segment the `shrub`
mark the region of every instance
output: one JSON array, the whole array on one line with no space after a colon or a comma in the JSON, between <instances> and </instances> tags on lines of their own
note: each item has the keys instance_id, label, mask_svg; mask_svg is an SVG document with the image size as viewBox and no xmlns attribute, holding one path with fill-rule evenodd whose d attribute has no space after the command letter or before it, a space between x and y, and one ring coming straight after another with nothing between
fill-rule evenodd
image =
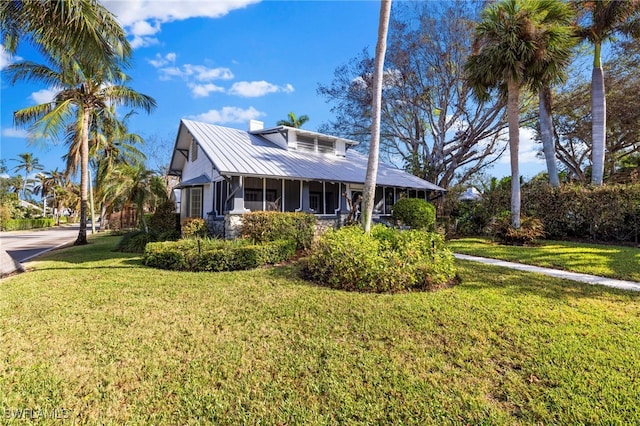
<instances>
[{"instance_id":1,"label":"shrub","mask_svg":"<svg viewBox=\"0 0 640 426\"><path fill-rule=\"evenodd\" d=\"M401 198L393 207L393 217L395 221L400 221L405 225L415 229L424 229L431 228L435 221L435 207L431 204L424 200L415 198Z\"/></svg>"},{"instance_id":2,"label":"shrub","mask_svg":"<svg viewBox=\"0 0 640 426\"><path fill-rule=\"evenodd\" d=\"M241 231L243 237L251 240L256 243L260 243L279 240L282 239L295 241L297 249L305 249L310 247L314 237L316 219L315 215L304 213L261 212L253 212L243 215Z\"/></svg>"},{"instance_id":3,"label":"shrub","mask_svg":"<svg viewBox=\"0 0 640 426\"><path fill-rule=\"evenodd\" d=\"M24 230L46 228L51 227L55 225L55 220L51 218L41 218L37 219L11 219L2 221L1 225L3 231L7 231Z\"/></svg>"},{"instance_id":4,"label":"shrub","mask_svg":"<svg viewBox=\"0 0 640 426\"><path fill-rule=\"evenodd\" d=\"M542 223L539 219L525 216L521 216L521 224L520 228L514 228L511 224L510 212L506 211L497 217L489 227L490 235L503 244L518 245L524 245L532 243L535 240L544 237L545 233Z\"/></svg>"},{"instance_id":5,"label":"shrub","mask_svg":"<svg viewBox=\"0 0 640 426\"><path fill-rule=\"evenodd\" d=\"M340 289L370 292L391 292L414 289L430 289L449 284L455 278L454 259L452 253L444 247L444 239L439 234L416 230L401 231L377 225L372 228L371 234L367 234L359 227L344 227L338 230L330 230L320 238L311 255L307 258L303 270L305 277L321 284Z\"/></svg>"},{"instance_id":6,"label":"shrub","mask_svg":"<svg viewBox=\"0 0 640 426\"><path fill-rule=\"evenodd\" d=\"M169 232L147 232L141 231L134 231L125 233L116 247L116 251L135 253L143 253L146 245L150 242L172 241L177 239L179 236L175 231Z\"/></svg>"},{"instance_id":7,"label":"shrub","mask_svg":"<svg viewBox=\"0 0 640 426\"><path fill-rule=\"evenodd\" d=\"M186 218L182 224L181 230L183 238L205 238L208 234L208 228L205 220L201 218Z\"/></svg>"},{"instance_id":8,"label":"shrub","mask_svg":"<svg viewBox=\"0 0 640 426\"><path fill-rule=\"evenodd\" d=\"M159 205L156 210L150 218L148 222L150 232L165 233L174 232L180 235L180 228L179 215L176 211L176 206L174 202L170 200L167 200Z\"/></svg>"},{"instance_id":9,"label":"shrub","mask_svg":"<svg viewBox=\"0 0 640 426\"><path fill-rule=\"evenodd\" d=\"M174 242L152 243L147 245L144 252L143 261L145 265L164 269L196 271L225 271L251 269L267 264L273 264L288 260L295 254L295 242L286 240L281 240L260 244L254 244L250 241L245 239L231 240L208 240L186 239Z\"/></svg>"},{"instance_id":10,"label":"shrub","mask_svg":"<svg viewBox=\"0 0 640 426\"><path fill-rule=\"evenodd\" d=\"M147 243L153 241L150 234L143 231L134 231L125 234L120 240L116 249L117 251L135 253L142 253Z\"/></svg>"},{"instance_id":11,"label":"shrub","mask_svg":"<svg viewBox=\"0 0 640 426\"><path fill-rule=\"evenodd\" d=\"M572 184L566 184L558 188L553 188L543 182L532 182L523 188L523 211L541 219L548 236L553 238L566 237L589 238L606 241L632 241L637 238L640 227L640 184L617 184L596 187Z\"/></svg>"}]
</instances>

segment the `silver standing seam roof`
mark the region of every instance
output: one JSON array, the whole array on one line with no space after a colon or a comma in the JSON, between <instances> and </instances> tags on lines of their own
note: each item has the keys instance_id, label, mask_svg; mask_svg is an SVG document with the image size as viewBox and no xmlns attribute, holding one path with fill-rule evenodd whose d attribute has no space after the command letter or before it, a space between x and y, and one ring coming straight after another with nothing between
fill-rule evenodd
<instances>
[{"instance_id":1,"label":"silver standing seam roof","mask_svg":"<svg viewBox=\"0 0 640 426\"><path fill-rule=\"evenodd\" d=\"M182 119L175 150L172 157L170 170L181 169L177 161L181 156L176 154L178 149L189 149L189 145L179 147L181 130L183 126L195 140L218 172L222 175L311 180L364 184L367 166L367 157L352 150L347 150L346 156L340 156L283 148L261 136L258 131L250 132L205 123ZM376 185L436 191L446 191L445 189L406 172L379 162ZM284 127L285 131L297 131Z\"/></svg>"}]
</instances>

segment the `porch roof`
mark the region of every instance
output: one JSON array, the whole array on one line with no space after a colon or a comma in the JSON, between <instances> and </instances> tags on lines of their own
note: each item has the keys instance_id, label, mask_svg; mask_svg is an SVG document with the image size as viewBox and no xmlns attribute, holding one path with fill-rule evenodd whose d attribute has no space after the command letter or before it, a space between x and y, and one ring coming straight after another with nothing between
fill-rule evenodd
<instances>
[{"instance_id":1,"label":"porch roof","mask_svg":"<svg viewBox=\"0 0 640 426\"><path fill-rule=\"evenodd\" d=\"M180 182L179 184L174 187L177 188L182 188L192 186L200 186L202 185L211 183L211 179L208 175L204 174L201 175L195 178Z\"/></svg>"},{"instance_id":2,"label":"porch roof","mask_svg":"<svg viewBox=\"0 0 640 426\"><path fill-rule=\"evenodd\" d=\"M189 149L192 137L198 144L220 174L228 176L237 175L292 179L313 180L362 184L365 180L367 165L367 157L351 150L347 151L346 156L340 156L283 148L257 134L235 129L183 119L181 123L170 168L172 170L182 170L186 160L184 155L175 155L180 150ZM404 171L379 162L377 178L377 185L436 191L445 191L445 189Z\"/></svg>"}]
</instances>

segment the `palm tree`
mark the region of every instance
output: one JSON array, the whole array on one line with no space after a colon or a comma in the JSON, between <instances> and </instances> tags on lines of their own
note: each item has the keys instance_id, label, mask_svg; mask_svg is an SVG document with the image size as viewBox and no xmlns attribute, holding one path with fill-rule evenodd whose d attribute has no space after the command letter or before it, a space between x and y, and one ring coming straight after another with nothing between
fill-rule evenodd
<instances>
[{"instance_id":1,"label":"palm tree","mask_svg":"<svg viewBox=\"0 0 640 426\"><path fill-rule=\"evenodd\" d=\"M559 0L503 0L489 6L482 12L481 21L477 26L474 44L475 52L470 57L466 65L469 80L478 98L484 101L489 95L489 89L497 87L502 95L507 97L507 108L511 170L511 221L514 228L520 228L520 214L521 198L518 151L519 147L519 96L522 88L538 85L545 74L541 70L541 65L548 67L560 67L564 51L558 52L553 45L555 39L569 30L560 18L567 7Z\"/></svg>"},{"instance_id":2,"label":"palm tree","mask_svg":"<svg viewBox=\"0 0 640 426\"><path fill-rule=\"evenodd\" d=\"M151 97L141 94L126 86L130 78L114 65L106 72L88 63L72 61L55 68L28 62L21 62L10 65L7 69L14 82L21 79L41 81L51 86L60 88L52 102L25 108L14 113L14 120L18 125L31 124L33 134L57 137L60 131L67 128L67 118L74 117L80 140L80 169L81 173L80 186L80 229L76 245L86 244L86 222L87 214L89 154L89 136L92 120L96 115L107 114L110 105L124 105L135 108L143 108L147 113L155 108L155 101Z\"/></svg>"},{"instance_id":3,"label":"palm tree","mask_svg":"<svg viewBox=\"0 0 640 426\"><path fill-rule=\"evenodd\" d=\"M155 208L155 206L167 199L167 193L163 178L155 174L153 171L147 169L142 162L134 164L122 164L116 167L112 172L112 178L106 186L105 190L113 199L122 198L124 202L124 206L131 205L135 206L138 219L141 223L144 231L148 233L148 228L144 212L146 207Z\"/></svg>"},{"instance_id":4,"label":"palm tree","mask_svg":"<svg viewBox=\"0 0 640 426\"><path fill-rule=\"evenodd\" d=\"M107 181L112 178L111 173L118 164L132 164L146 160L145 155L134 146L143 143L142 137L129 132L126 125L127 120L134 112L127 113L121 121L116 116L115 106L110 106L107 111L102 111L94 115L91 121L89 144L90 170L95 170L95 189L101 204L100 223L104 223L107 210L115 200L107 198L108 193L101 191ZM74 123L68 127L66 138L68 153L63 156L66 162L66 172L68 176L76 173L81 162L80 150L82 145L80 135L80 131ZM95 232L95 217L93 217L94 207L91 186L94 178L91 172L89 177L90 203L90 211L92 215L92 232Z\"/></svg>"},{"instance_id":5,"label":"palm tree","mask_svg":"<svg viewBox=\"0 0 640 426\"><path fill-rule=\"evenodd\" d=\"M59 226L59 215L60 209L58 193L59 189L65 185L65 179L63 173L57 169L38 174L38 184L34 189L39 192L43 200L43 206L46 206L46 196L53 195L53 206L55 210L54 216L57 219L56 222Z\"/></svg>"},{"instance_id":6,"label":"palm tree","mask_svg":"<svg viewBox=\"0 0 640 426\"><path fill-rule=\"evenodd\" d=\"M382 0L379 15L378 37L376 47L376 52L373 79L372 113L371 134L368 161L363 193L363 205L362 224L366 233L370 232L373 209L375 202L375 190L378 165L380 134L382 90L387 39L391 6L391 0Z\"/></svg>"},{"instance_id":7,"label":"palm tree","mask_svg":"<svg viewBox=\"0 0 640 426\"><path fill-rule=\"evenodd\" d=\"M299 128L308 121L309 121L309 117L307 115L303 115L299 117L296 116L294 112L288 112L288 119L284 120L279 120L277 123L278 126L286 126L295 128Z\"/></svg>"},{"instance_id":8,"label":"palm tree","mask_svg":"<svg viewBox=\"0 0 640 426\"><path fill-rule=\"evenodd\" d=\"M21 0L0 1L0 30L3 45L11 54L15 52L21 40L26 39L32 41L46 57L56 58L69 57L83 57L86 61L106 65L111 64L114 60L125 61L131 54L131 47L126 38L125 32L110 12L96 0L43 0L39 1Z\"/></svg>"},{"instance_id":9,"label":"palm tree","mask_svg":"<svg viewBox=\"0 0 640 426\"><path fill-rule=\"evenodd\" d=\"M26 201L26 186L33 180L28 177L32 172L37 171L43 170L44 168L37 158L31 153L22 153L18 155L19 159L12 159L19 163L12 169L16 172L24 171L24 177L22 191L22 196Z\"/></svg>"},{"instance_id":10,"label":"palm tree","mask_svg":"<svg viewBox=\"0 0 640 426\"><path fill-rule=\"evenodd\" d=\"M606 103L604 81L604 74L601 61L601 51L603 43L612 39L619 34L640 37L640 2L633 0L593 0L589 1L576 1L582 8L588 11L588 24L579 29L579 35L586 40L594 45L594 57L591 86L592 116L592 184L599 185L603 184L605 150L606 142Z\"/></svg>"}]
</instances>

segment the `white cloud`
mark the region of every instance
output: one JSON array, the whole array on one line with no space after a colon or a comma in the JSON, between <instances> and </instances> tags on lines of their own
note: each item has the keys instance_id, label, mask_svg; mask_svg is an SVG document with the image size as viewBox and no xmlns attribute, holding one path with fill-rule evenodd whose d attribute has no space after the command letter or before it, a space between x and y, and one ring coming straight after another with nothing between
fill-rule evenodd
<instances>
[{"instance_id":1,"label":"white cloud","mask_svg":"<svg viewBox=\"0 0 640 426\"><path fill-rule=\"evenodd\" d=\"M159 44L159 40L153 36L159 32L161 28L159 22L155 22L152 24L146 21L137 21L127 28L129 34L133 36L133 40L130 41L132 48L144 47L156 44Z\"/></svg>"},{"instance_id":2,"label":"white cloud","mask_svg":"<svg viewBox=\"0 0 640 426\"><path fill-rule=\"evenodd\" d=\"M34 92L30 96L31 100L33 100L35 104L43 104L52 102L57 92L56 88L47 88L49 89L44 89Z\"/></svg>"},{"instance_id":3,"label":"white cloud","mask_svg":"<svg viewBox=\"0 0 640 426\"><path fill-rule=\"evenodd\" d=\"M14 63L23 59L22 58L17 56L13 56L9 53L6 50L3 45L0 44L0 70L2 70L13 63Z\"/></svg>"},{"instance_id":4,"label":"white cloud","mask_svg":"<svg viewBox=\"0 0 640 426\"><path fill-rule=\"evenodd\" d=\"M154 59L150 59L146 60L155 68L160 68L166 66L166 65L175 63L176 57L177 57L176 53L171 52L163 56L158 53Z\"/></svg>"},{"instance_id":5,"label":"white cloud","mask_svg":"<svg viewBox=\"0 0 640 426\"><path fill-rule=\"evenodd\" d=\"M153 0L102 0L103 5L113 13L129 34L135 36L131 43L134 48L159 43L154 35L161 31L161 24L193 18L219 18L236 9L241 9L260 0L229 0L219 1L215 0L199 1L165 0L161 1Z\"/></svg>"},{"instance_id":6,"label":"white cloud","mask_svg":"<svg viewBox=\"0 0 640 426\"><path fill-rule=\"evenodd\" d=\"M518 158L519 156L519 164L545 164L544 159L537 157L538 153L541 148L541 145L535 141L534 130L529 128L520 128L520 140ZM506 165L510 163L510 154L508 148L498 162ZM508 139L508 134L505 132L505 138Z\"/></svg>"},{"instance_id":7,"label":"white cloud","mask_svg":"<svg viewBox=\"0 0 640 426\"><path fill-rule=\"evenodd\" d=\"M167 80L173 77L179 77L188 80L194 79L201 82L209 82L215 80L228 80L233 78L234 76L230 69L222 67L215 68L211 68L201 65L186 64L181 67L167 67L159 69L160 77L161 80Z\"/></svg>"},{"instance_id":8,"label":"white cloud","mask_svg":"<svg viewBox=\"0 0 640 426\"><path fill-rule=\"evenodd\" d=\"M10 138L27 138L29 135L28 131L24 129L10 128L4 128L1 133L3 137Z\"/></svg>"},{"instance_id":9,"label":"white cloud","mask_svg":"<svg viewBox=\"0 0 640 426\"><path fill-rule=\"evenodd\" d=\"M130 46L134 49L141 47L146 47L158 44L160 43L158 39L154 37L134 36L133 40L130 41Z\"/></svg>"},{"instance_id":10,"label":"white cloud","mask_svg":"<svg viewBox=\"0 0 640 426\"><path fill-rule=\"evenodd\" d=\"M118 0L102 0L104 6L116 15L121 24L129 27L140 21L150 20L162 23L177 21L200 17L209 18L218 18L223 16L236 9L240 9L252 4L260 2L257 0L192 1L174 0L165 0L161 1L153 0L130 0L126 1Z\"/></svg>"},{"instance_id":11,"label":"white cloud","mask_svg":"<svg viewBox=\"0 0 640 426\"><path fill-rule=\"evenodd\" d=\"M254 81L250 82L244 81L234 83L228 93L243 97L259 97L271 93L281 92L290 93L294 91L294 87L290 84L286 84L285 86L278 86L264 81Z\"/></svg>"},{"instance_id":12,"label":"white cloud","mask_svg":"<svg viewBox=\"0 0 640 426\"><path fill-rule=\"evenodd\" d=\"M249 107L248 109L243 109L236 107L225 106L220 110L211 110L205 113L190 117L196 120L217 124L238 123L245 123L252 119L256 119L266 115L265 113L259 111L253 107Z\"/></svg>"},{"instance_id":13,"label":"white cloud","mask_svg":"<svg viewBox=\"0 0 640 426\"><path fill-rule=\"evenodd\" d=\"M225 90L223 87L217 86L213 83L201 84L202 85L190 83L188 86L191 90L194 97L207 97L210 93L215 92L224 92Z\"/></svg>"},{"instance_id":14,"label":"white cloud","mask_svg":"<svg viewBox=\"0 0 640 426\"><path fill-rule=\"evenodd\" d=\"M226 80L232 79L234 76L230 69L221 67L217 68L209 68L201 65L197 65L185 64L183 68L186 73L190 76L194 76L198 81L210 81L219 79Z\"/></svg>"},{"instance_id":15,"label":"white cloud","mask_svg":"<svg viewBox=\"0 0 640 426\"><path fill-rule=\"evenodd\" d=\"M157 21L152 25L146 21L137 21L132 24L129 28L129 32L134 36L141 37L150 36L154 35L160 31L160 25Z\"/></svg>"}]
</instances>

